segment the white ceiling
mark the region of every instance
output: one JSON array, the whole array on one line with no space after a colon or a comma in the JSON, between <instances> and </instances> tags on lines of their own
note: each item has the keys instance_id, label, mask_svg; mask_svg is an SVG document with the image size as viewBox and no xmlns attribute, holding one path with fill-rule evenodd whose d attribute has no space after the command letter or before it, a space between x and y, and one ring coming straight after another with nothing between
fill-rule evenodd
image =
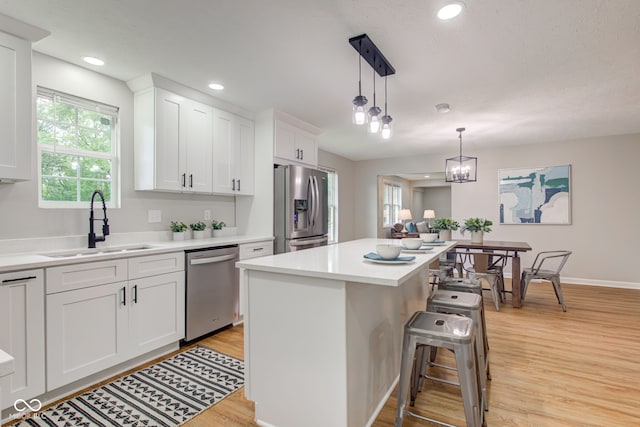
<instances>
[{"instance_id":1,"label":"white ceiling","mask_svg":"<svg viewBox=\"0 0 640 427\"><path fill-rule=\"evenodd\" d=\"M322 129L320 148L354 160L392 157L435 152L456 154L458 147L456 127L467 127L463 137L465 155L481 148L640 132L640 0L464 0L466 8L460 17L444 23L434 17L443 0L59 0L0 0L0 12L50 31L51 35L33 45L36 50L126 81L151 71L255 112L273 107L289 113ZM351 101L357 93L358 55L347 39L366 32L398 72L388 78L388 112L394 119L394 137L386 142L351 124ZM372 102L372 70L363 62L363 92ZM92 67L80 61L85 54L101 57L108 63L103 67ZM436 113L435 104L447 101L453 109L447 114ZM223 93L211 92L206 85L214 80L225 85ZM383 104L383 80L378 80L378 105Z\"/></svg>"}]
</instances>

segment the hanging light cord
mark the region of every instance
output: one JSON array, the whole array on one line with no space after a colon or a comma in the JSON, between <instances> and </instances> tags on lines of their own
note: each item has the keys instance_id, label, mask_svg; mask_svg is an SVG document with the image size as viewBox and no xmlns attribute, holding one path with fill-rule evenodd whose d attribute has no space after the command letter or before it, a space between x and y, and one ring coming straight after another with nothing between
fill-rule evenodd
<instances>
[{"instance_id":1,"label":"hanging light cord","mask_svg":"<svg viewBox=\"0 0 640 427\"><path fill-rule=\"evenodd\" d=\"M376 88L375 79L376 81L375 77L376 73L374 68L373 70L373 107L377 106L376 105L376 93L375 86Z\"/></svg>"},{"instance_id":2,"label":"hanging light cord","mask_svg":"<svg viewBox=\"0 0 640 427\"><path fill-rule=\"evenodd\" d=\"M387 116L387 75L385 75L385 116Z\"/></svg>"},{"instance_id":3,"label":"hanging light cord","mask_svg":"<svg viewBox=\"0 0 640 427\"><path fill-rule=\"evenodd\" d=\"M460 156L458 157L462 158L462 132L460 129L459 133L460 149Z\"/></svg>"},{"instance_id":4,"label":"hanging light cord","mask_svg":"<svg viewBox=\"0 0 640 427\"><path fill-rule=\"evenodd\" d=\"M361 58L362 60L361 47L362 41L360 41L359 44L359 96L361 96Z\"/></svg>"}]
</instances>

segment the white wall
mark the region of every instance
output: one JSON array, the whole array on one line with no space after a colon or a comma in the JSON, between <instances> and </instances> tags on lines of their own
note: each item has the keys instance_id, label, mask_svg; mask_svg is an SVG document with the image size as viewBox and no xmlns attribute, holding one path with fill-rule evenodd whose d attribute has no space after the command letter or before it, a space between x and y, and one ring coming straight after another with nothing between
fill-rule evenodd
<instances>
[{"instance_id":1,"label":"white wall","mask_svg":"<svg viewBox=\"0 0 640 427\"><path fill-rule=\"evenodd\" d=\"M572 168L571 185L572 225L496 225L486 238L492 240L525 241L532 245L533 251L522 255L522 265L530 265L536 252L553 249L568 249L574 252L563 272L563 281L640 288L640 275L637 269L638 256L635 246L640 238L640 232L635 226L640 208L637 185L634 176L640 156L640 134L600 137L579 140L517 146L467 153L478 157L478 182L452 185L452 217L460 222L471 216L484 217L498 223L498 194L497 171L504 168L531 167L570 164ZM355 216L361 220L356 223L356 238L376 236L376 216L369 213L375 211L377 175L397 173L402 170L408 173L443 170L446 154L356 162L355 186L358 190L355 194Z\"/></svg>"},{"instance_id":2,"label":"white wall","mask_svg":"<svg viewBox=\"0 0 640 427\"><path fill-rule=\"evenodd\" d=\"M235 198L228 196L203 196L134 191L133 175L133 95L124 82L88 70L35 52L33 56L33 84L41 86L120 107L121 166L122 200L121 209L109 209L108 214L112 234L136 231L155 231L168 230L170 220L180 220L188 224L203 219L205 209L212 209L213 217L230 225L235 223ZM34 141L33 152L33 172L31 181L0 186L0 239L81 235L88 233L89 206L85 209L38 209L37 175L36 168L37 149ZM157 209L162 211L162 223L147 224L147 209Z\"/></svg>"},{"instance_id":3,"label":"white wall","mask_svg":"<svg viewBox=\"0 0 640 427\"><path fill-rule=\"evenodd\" d=\"M423 192L422 209L425 210L429 209L434 210L437 218L451 217L451 190L449 186L445 187L422 187Z\"/></svg>"}]
</instances>

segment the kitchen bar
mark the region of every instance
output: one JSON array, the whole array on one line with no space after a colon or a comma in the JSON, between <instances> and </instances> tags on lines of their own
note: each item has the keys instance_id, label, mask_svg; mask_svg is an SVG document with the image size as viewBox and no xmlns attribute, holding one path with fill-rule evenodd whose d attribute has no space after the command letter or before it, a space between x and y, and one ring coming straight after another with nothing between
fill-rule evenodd
<instances>
[{"instance_id":1,"label":"kitchen bar","mask_svg":"<svg viewBox=\"0 0 640 427\"><path fill-rule=\"evenodd\" d=\"M414 312L424 309L429 290L427 285L429 264L453 246L453 242L416 256L415 260L407 264L391 265L374 264L364 260L362 256L375 250L376 243L388 243L390 240L363 239L354 241L238 262L237 266L241 268L241 284L244 288L245 328L246 397L255 402L255 418L259 425L280 427L311 426L365 426L372 422L393 390L399 373L403 325Z\"/></svg>"}]
</instances>

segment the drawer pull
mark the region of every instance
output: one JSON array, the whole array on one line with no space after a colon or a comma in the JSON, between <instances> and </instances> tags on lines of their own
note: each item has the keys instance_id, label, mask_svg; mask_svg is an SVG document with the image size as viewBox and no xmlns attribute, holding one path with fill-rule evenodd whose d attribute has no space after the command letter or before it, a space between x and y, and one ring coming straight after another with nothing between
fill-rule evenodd
<instances>
[{"instance_id":1,"label":"drawer pull","mask_svg":"<svg viewBox=\"0 0 640 427\"><path fill-rule=\"evenodd\" d=\"M265 249L264 247L260 247L256 248L253 248L253 252L261 251Z\"/></svg>"},{"instance_id":2,"label":"drawer pull","mask_svg":"<svg viewBox=\"0 0 640 427\"><path fill-rule=\"evenodd\" d=\"M2 281L2 283L6 283L17 282L25 281L34 279L38 278L35 276L30 276L26 277L11 279L7 279Z\"/></svg>"}]
</instances>

